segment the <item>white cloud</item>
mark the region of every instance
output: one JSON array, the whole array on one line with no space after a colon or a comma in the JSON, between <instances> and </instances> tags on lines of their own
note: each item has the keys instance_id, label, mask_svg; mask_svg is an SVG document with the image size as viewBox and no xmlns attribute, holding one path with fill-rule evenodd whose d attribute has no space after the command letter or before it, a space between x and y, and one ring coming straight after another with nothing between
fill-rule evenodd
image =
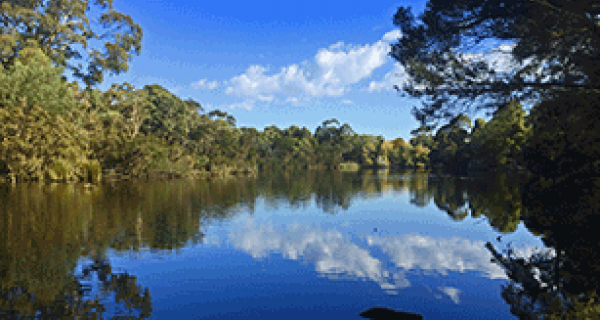
<instances>
[{"instance_id":1,"label":"white cloud","mask_svg":"<svg viewBox=\"0 0 600 320\"><path fill-rule=\"evenodd\" d=\"M400 39L401 34L400 30L396 30L398 29L387 32L386 35L385 33L382 39L386 42L392 42L398 40L399 37Z\"/></svg>"},{"instance_id":2,"label":"white cloud","mask_svg":"<svg viewBox=\"0 0 600 320\"><path fill-rule=\"evenodd\" d=\"M235 76L227 81L226 94L243 98L247 104L258 101L281 102L306 102L313 98L342 96L350 90L353 85L372 76L373 72L389 62L390 42L400 37L400 30L395 30L384 34L380 40L374 43L361 46L352 46L339 42L328 47L318 50L312 61L284 66L274 73L267 67L260 65L252 65L242 74ZM270 97L264 101L263 97Z\"/></svg>"},{"instance_id":3,"label":"white cloud","mask_svg":"<svg viewBox=\"0 0 600 320\"><path fill-rule=\"evenodd\" d=\"M399 64L394 64L393 69L386 74L382 80L376 81L371 81L365 91L371 92L384 91L391 91L395 90L394 85L401 86L404 80L409 76L406 74L403 66Z\"/></svg>"},{"instance_id":4,"label":"white cloud","mask_svg":"<svg viewBox=\"0 0 600 320\"><path fill-rule=\"evenodd\" d=\"M197 89L206 89L213 90L219 86L217 85L219 85L217 81L209 81L206 79L201 79L191 84L192 88Z\"/></svg>"},{"instance_id":5,"label":"white cloud","mask_svg":"<svg viewBox=\"0 0 600 320\"><path fill-rule=\"evenodd\" d=\"M505 271L497 264L490 262L491 254L485 247L484 242L455 237L451 238L434 238L417 234L394 236L379 236L367 235L359 237L347 236L336 230L324 230L313 225L304 225L297 223L280 226L258 220L252 216L240 219L225 229L219 227L210 232L206 232L204 245L231 246L249 254L256 259L268 259L273 255L296 261L306 265L312 265L319 274L330 279L367 280L375 282L387 294L398 294L400 289L411 287L411 283L408 278L413 270L423 270L417 274L428 274L432 271L445 276L449 272L475 272L479 277L493 279L507 279ZM460 303L460 289L446 286L441 283L435 291L424 285L434 296L441 298L437 293L442 293L450 298L456 304ZM539 251L534 246L522 245L513 248L518 256L527 257Z\"/></svg>"},{"instance_id":6,"label":"white cloud","mask_svg":"<svg viewBox=\"0 0 600 320\"><path fill-rule=\"evenodd\" d=\"M290 97L286 99L285 102L293 103L293 104L297 105L301 102L300 101L298 98L294 97Z\"/></svg>"},{"instance_id":7,"label":"white cloud","mask_svg":"<svg viewBox=\"0 0 600 320\"><path fill-rule=\"evenodd\" d=\"M272 95L268 96L259 96L258 95L257 100L265 102L270 102L274 100L276 98Z\"/></svg>"},{"instance_id":8,"label":"white cloud","mask_svg":"<svg viewBox=\"0 0 600 320\"><path fill-rule=\"evenodd\" d=\"M348 99L345 99L341 102L344 104L353 104L354 102Z\"/></svg>"}]
</instances>

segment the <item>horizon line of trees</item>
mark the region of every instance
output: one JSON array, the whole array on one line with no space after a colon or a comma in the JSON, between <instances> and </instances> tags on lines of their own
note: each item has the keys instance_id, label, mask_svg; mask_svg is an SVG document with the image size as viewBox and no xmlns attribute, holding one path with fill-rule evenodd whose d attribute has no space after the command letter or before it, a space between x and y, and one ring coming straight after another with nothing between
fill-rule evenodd
<instances>
[{"instance_id":1,"label":"horizon line of trees","mask_svg":"<svg viewBox=\"0 0 600 320\"><path fill-rule=\"evenodd\" d=\"M3 138L0 150L0 175L11 181L47 180L56 181L82 180L95 181L102 179L102 172L116 171L126 176L137 177L165 174L173 177L221 175L236 171L252 172L259 168L326 168L330 169L391 167L396 168L440 169L457 173L465 173L470 170L505 168L520 170L551 165L540 160L540 146L548 145L548 139L555 139L554 149L566 150L569 146L557 145L559 138L534 133L547 111L539 103L527 114L520 103L512 101L496 111L488 123L479 117L473 124L470 118L462 114L453 119L434 134L424 126L412 131L413 137L407 142L400 138L388 142L381 136L358 134L347 124L342 124L336 119L325 120L312 134L306 127L291 126L285 130L273 125L261 130L245 127L237 128L235 117L218 109L207 113L195 100L183 100L156 83L135 89L130 83L114 84L107 90L80 88L77 81L69 82L62 76L62 68L52 65L51 60L32 42L22 50L12 65L0 70L0 128Z\"/></svg>"},{"instance_id":2,"label":"horizon line of trees","mask_svg":"<svg viewBox=\"0 0 600 320\"><path fill-rule=\"evenodd\" d=\"M411 146L397 139L393 144L380 137L356 134L347 123L342 125L335 119L327 120L312 133L304 127L291 126L284 130L272 125L261 132L254 128L236 128L235 117L220 110L206 112L197 101L181 99L162 86L155 84L137 88L128 83L114 84L107 90L80 88L77 81L69 82L62 76L63 68L52 64L51 59L33 42L29 42L8 67L0 66L0 131L2 138L0 152L0 175L10 181L97 181L102 179L103 172L118 172L124 176L139 177L166 174L172 177L221 175L234 171L253 171L258 167L281 166L287 168L339 168L343 162L354 162L362 166L388 166L391 160L407 166L415 165L410 155L414 153ZM418 148L416 153L423 157L424 151Z\"/></svg>"}]
</instances>

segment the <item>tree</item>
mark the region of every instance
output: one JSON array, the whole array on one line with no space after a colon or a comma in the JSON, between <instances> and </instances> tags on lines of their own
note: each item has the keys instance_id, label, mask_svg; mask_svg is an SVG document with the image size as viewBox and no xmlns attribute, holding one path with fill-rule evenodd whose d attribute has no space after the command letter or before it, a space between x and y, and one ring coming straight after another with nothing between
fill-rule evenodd
<instances>
[{"instance_id":1,"label":"tree","mask_svg":"<svg viewBox=\"0 0 600 320\"><path fill-rule=\"evenodd\" d=\"M135 138L140 132L141 127L148 117L148 112L152 107L148 100L147 91L143 90L137 90L129 83L126 82L122 84L113 84L109 90L104 93L108 98L111 107L117 110L123 120L123 127L126 127L131 139Z\"/></svg>"},{"instance_id":2,"label":"tree","mask_svg":"<svg viewBox=\"0 0 600 320\"><path fill-rule=\"evenodd\" d=\"M486 121L485 120L481 118L477 118L473 127L473 129L471 133L472 135L476 134L479 130L481 130L485 127L486 123Z\"/></svg>"},{"instance_id":3,"label":"tree","mask_svg":"<svg viewBox=\"0 0 600 320\"><path fill-rule=\"evenodd\" d=\"M77 103L69 86L60 79L61 68L53 67L48 57L38 49L28 48L23 50L12 66L5 70L0 64L0 137L0 174L7 174L13 180L29 180L98 179L100 170L98 162L89 160L90 153L86 150L87 139L76 122L66 120Z\"/></svg>"},{"instance_id":4,"label":"tree","mask_svg":"<svg viewBox=\"0 0 600 320\"><path fill-rule=\"evenodd\" d=\"M192 118L194 115L198 116L195 110L191 110L194 106L182 100L160 85L154 84L152 85L146 85L144 88L150 103L146 104L148 114L141 129L145 133L151 133L159 137L163 138L171 143L186 144L190 131Z\"/></svg>"},{"instance_id":5,"label":"tree","mask_svg":"<svg viewBox=\"0 0 600 320\"><path fill-rule=\"evenodd\" d=\"M72 0L36 0L20 1L10 0L1 2L0 29L0 61L5 68L13 64L29 41L36 43L54 64L62 66L73 72L74 76L81 79L89 86L102 82L104 74L108 72L118 74L128 69L127 63L134 53L139 55L141 49L142 29L128 16L113 9L113 0L96 0L92 1ZM92 42L102 41L102 49L92 47ZM82 61L89 61L86 68Z\"/></svg>"},{"instance_id":6,"label":"tree","mask_svg":"<svg viewBox=\"0 0 600 320\"><path fill-rule=\"evenodd\" d=\"M530 126L526 123L526 114L521 104L515 101L512 101L507 104L496 111L493 118L484 126L477 129L472 135L472 149L474 158L480 160L488 166L495 167L510 166L514 167L524 165L524 158L523 149L530 138L531 134Z\"/></svg>"},{"instance_id":7,"label":"tree","mask_svg":"<svg viewBox=\"0 0 600 320\"><path fill-rule=\"evenodd\" d=\"M467 110L493 110L516 98L539 100L561 91L577 89L600 94L600 65L597 61L600 48L600 4L593 0L574 1L568 0L463 0L459 1L429 0L425 11L416 20L408 7L400 7L392 20L402 30L402 38L392 45L391 55L404 66L411 78L401 90L409 96L417 98L424 97L422 107L412 109L415 116L424 126L435 127L441 119L446 121ZM494 65L497 60L488 61L478 53L493 40L504 44L486 52L491 55L510 56L513 60L508 71Z\"/></svg>"},{"instance_id":8,"label":"tree","mask_svg":"<svg viewBox=\"0 0 600 320\"><path fill-rule=\"evenodd\" d=\"M561 178L575 172L584 172L593 173L594 162L597 166L600 155L600 148L598 144L600 137L597 122L600 116L600 110L597 106L597 95L586 92L564 92L555 98L544 101L536 105L531 111L528 120L528 124L531 128L530 139L524 149L524 156L529 170L535 174L552 178Z\"/></svg>"},{"instance_id":9,"label":"tree","mask_svg":"<svg viewBox=\"0 0 600 320\"><path fill-rule=\"evenodd\" d=\"M328 166L335 166L343 161L343 154L350 152L352 148L352 144L355 133L347 123L341 125L337 119L330 119L323 122L321 126L317 127L313 136L318 144L317 149L319 160L321 162Z\"/></svg>"},{"instance_id":10,"label":"tree","mask_svg":"<svg viewBox=\"0 0 600 320\"><path fill-rule=\"evenodd\" d=\"M411 133L414 137L410 139L410 144L414 147L418 145L420 145L430 149L432 149L434 146L433 134L432 134L431 130L425 127L421 127L419 128L411 131Z\"/></svg>"},{"instance_id":11,"label":"tree","mask_svg":"<svg viewBox=\"0 0 600 320\"><path fill-rule=\"evenodd\" d=\"M404 141L401 137L400 137L393 140L392 143L394 149L399 147L408 145L408 143Z\"/></svg>"},{"instance_id":12,"label":"tree","mask_svg":"<svg viewBox=\"0 0 600 320\"><path fill-rule=\"evenodd\" d=\"M432 164L440 166L455 172L464 171L469 160L468 157L467 147L469 143L469 133L468 131L471 127L471 119L463 114L457 116L448 123L439 129L433 139L434 146L431 151L430 157Z\"/></svg>"}]
</instances>

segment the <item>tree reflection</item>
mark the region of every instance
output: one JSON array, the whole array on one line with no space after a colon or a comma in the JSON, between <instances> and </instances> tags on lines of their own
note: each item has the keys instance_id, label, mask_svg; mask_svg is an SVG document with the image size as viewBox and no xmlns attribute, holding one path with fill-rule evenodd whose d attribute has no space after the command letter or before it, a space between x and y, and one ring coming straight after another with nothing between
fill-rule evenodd
<instances>
[{"instance_id":1,"label":"tree reflection","mask_svg":"<svg viewBox=\"0 0 600 320\"><path fill-rule=\"evenodd\" d=\"M600 179L589 173L577 174L561 180L550 188L543 178L528 178L522 175L513 175L506 173L494 173L475 178L465 178L439 175L429 177L427 189L418 191L411 190L411 203L423 206L427 197L433 197L434 204L449 215L453 220L459 221L470 215L474 218L484 217L491 226L503 233L513 233L521 222L535 235L541 236L546 248L526 257L509 247L499 252L490 242L485 245L494 257L493 261L504 268L511 282L503 288L502 298L511 306L511 312L522 319L600 319L600 306L597 290L600 286L600 233L596 230L600 223Z\"/></svg>"},{"instance_id":2,"label":"tree reflection","mask_svg":"<svg viewBox=\"0 0 600 320\"><path fill-rule=\"evenodd\" d=\"M378 198L382 196L385 191L406 191L411 193L411 202L426 206L432 197L432 190L428 190L428 177L426 173L402 172L395 172L391 173L387 170L364 170L360 172L346 172L331 170L279 170L273 169L268 172L264 172L259 175L255 184L257 196L263 197L271 208L276 208L280 205L286 205L295 208L304 208L310 205L313 201L318 208L327 213L334 214L342 210L348 210L356 199Z\"/></svg>"},{"instance_id":3,"label":"tree reflection","mask_svg":"<svg viewBox=\"0 0 600 320\"><path fill-rule=\"evenodd\" d=\"M113 314L127 317L141 319L150 317L152 310L152 303L149 288L144 288L137 284L137 278L127 273L114 273L111 266L107 258L102 254L94 254L92 257L92 262L84 265L82 269L82 275L78 277L80 282L87 284L82 286L80 291L82 295L89 295L95 307L95 312L106 312L106 308L102 301L110 302L111 308L114 309ZM93 288L92 281L97 277L99 284L98 293L92 297Z\"/></svg>"},{"instance_id":4,"label":"tree reflection","mask_svg":"<svg viewBox=\"0 0 600 320\"><path fill-rule=\"evenodd\" d=\"M600 286L600 257L598 250L600 239L597 228L600 223L599 209L600 199L600 191L597 178L580 175L574 175L550 188L540 186L540 181L533 180L526 185L526 190L523 205L527 208L524 222L529 229L542 235L542 240L547 247L553 249L556 254L544 253L537 253L527 257L517 256L512 250L507 250L502 254L498 253L489 242L487 246L494 256L496 261L504 267L512 281L509 285L503 288L503 297L511 306L511 312L523 319L600 319L600 307L597 290Z\"/></svg>"},{"instance_id":5,"label":"tree reflection","mask_svg":"<svg viewBox=\"0 0 600 320\"><path fill-rule=\"evenodd\" d=\"M297 208L315 204L326 213L334 213L348 209L356 199L379 197L389 191L409 192L411 204L422 207L433 203L455 221L484 217L494 229L504 233L514 232L522 221L533 234L542 236L545 246L554 250L524 257L509 249L501 250L487 244L497 263L506 270L511 282L503 291L503 297L511 306L512 313L525 319L550 318L576 318L586 314L600 317L595 288L600 287L600 270L597 253L599 216L598 181L585 176L573 176L548 189L542 180L524 184L524 177L501 173L495 173L478 179L413 173L390 174L373 172L354 173L331 171L274 171L251 179L206 182L187 180L153 183L117 183L86 190L75 185L32 185L0 186L0 261L0 310L8 310L0 316L13 317L55 315L91 317L113 314L142 318L150 316L151 310L150 292L138 284L135 276L124 273L115 273L104 254L109 250L125 251L154 250L177 250L192 242L204 242L203 228L217 221L229 219L245 210L252 213L258 199L265 199L272 207L282 204ZM86 256L92 259L81 266L81 275L75 274L79 259Z\"/></svg>"},{"instance_id":6,"label":"tree reflection","mask_svg":"<svg viewBox=\"0 0 600 320\"><path fill-rule=\"evenodd\" d=\"M21 207L13 207L13 212L0 212L0 229L5 230L0 235L0 318L6 319L25 318L56 319L95 318L112 313L107 311L107 303L124 311L118 314L125 314L133 318L149 318L152 308L149 290L143 288L136 283L136 278L126 273L114 273L108 261L96 248L93 263L83 266L83 276L77 275L75 271L78 259L84 254L89 243L81 242L85 235L81 227L86 223L85 215L69 215L59 211L51 214L27 212L30 203L22 198ZM100 282L99 291L105 295L116 297L110 303L92 290L96 278ZM67 202L63 206L72 208L79 205ZM28 196L36 197L35 190L29 190ZM51 208L55 203L51 199L45 203ZM13 193L14 198L19 198L23 194ZM62 199L68 200L68 195Z\"/></svg>"},{"instance_id":7,"label":"tree reflection","mask_svg":"<svg viewBox=\"0 0 600 320\"><path fill-rule=\"evenodd\" d=\"M522 190L521 184L525 177L521 175L513 175L505 173L490 173L484 176L474 177L434 176L429 178L429 188L436 206L441 210L445 212L455 221L461 221L469 215L473 218L485 217L490 225L499 232L510 233L515 232L521 220L523 208L521 197Z\"/></svg>"},{"instance_id":8,"label":"tree reflection","mask_svg":"<svg viewBox=\"0 0 600 320\"><path fill-rule=\"evenodd\" d=\"M293 170L291 171L272 171L267 174L260 174L258 184L260 187L259 193L264 196L271 207L277 207L278 204L283 203L287 204L294 208L306 207L314 200L317 206L325 212L335 214L339 209L346 210L350 207L352 200L361 192L362 188L361 182L358 175L353 173L344 173L339 171L321 170L312 171L302 170Z\"/></svg>"},{"instance_id":9,"label":"tree reflection","mask_svg":"<svg viewBox=\"0 0 600 320\"><path fill-rule=\"evenodd\" d=\"M105 315L125 316L129 318L141 319L151 317L152 304L149 289L144 289L136 283L136 278L126 273L113 273L107 260L98 260L83 269L86 276L79 277L72 274L67 284L58 290L53 298L48 301L42 292L24 286L0 287L0 315L4 318L37 318L44 319L53 318L68 319L80 317L89 318L98 318ZM101 296L92 295L91 283L93 272L101 282ZM117 312L107 312L106 304L110 304L112 310L117 308ZM107 301L106 297L114 297L113 301Z\"/></svg>"}]
</instances>

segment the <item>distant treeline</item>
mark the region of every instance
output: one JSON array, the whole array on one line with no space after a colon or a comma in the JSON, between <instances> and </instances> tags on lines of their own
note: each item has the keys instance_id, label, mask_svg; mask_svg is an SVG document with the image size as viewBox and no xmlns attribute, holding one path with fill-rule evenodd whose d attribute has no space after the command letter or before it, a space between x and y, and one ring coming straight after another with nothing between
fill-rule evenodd
<instances>
[{"instance_id":1,"label":"distant treeline","mask_svg":"<svg viewBox=\"0 0 600 320\"><path fill-rule=\"evenodd\" d=\"M115 84L106 91L91 88L81 89L77 82L68 82L61 76L63 69L52 64L50 59L37 47L21 49L18 57L0 73L0 131L2 138L0 153L0 175L11 181L27 181L36 180L65 181L73 180L94 181L102 179L103 173L122 177L167 176L171 177L220 175L243 171L251 172L262 166L305 167L339 167L343 161L354 161L362 166L387 165L385 157L390 148L382 138L355 134L347 124L340 126L336 120L325 121L313 134L305 128L292 127L282 130L272 125L261 132L253 128L236 128L234 118L225 112L217 111L205 112L199 103L192 100L183 100L159 85L147 85L139 90L127 83Z\"/></svg>"}]
</instances>

